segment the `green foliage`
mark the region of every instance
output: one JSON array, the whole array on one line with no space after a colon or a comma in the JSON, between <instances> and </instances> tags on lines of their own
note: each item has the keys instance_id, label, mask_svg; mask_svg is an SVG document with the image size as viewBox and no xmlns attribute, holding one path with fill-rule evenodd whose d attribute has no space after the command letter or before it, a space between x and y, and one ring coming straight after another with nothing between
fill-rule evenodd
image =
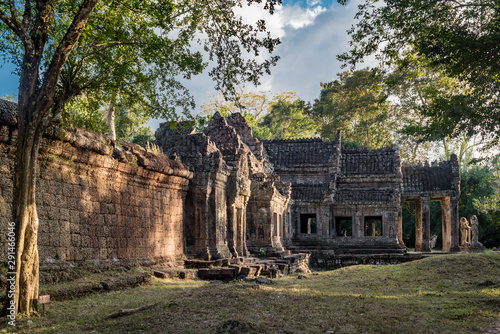
<instances>
[{"instance_id":1,"label":"green foliage","mask_svg":"<svg viewBox=\"0 0 500 334\"><path fill-rule=\"evenodd\" d=\"M146 146L147 142L154 140L154 134L150 126L143 125L151 119L140 105L136 104L128 107L123 105L117 107L115 123L116 127L117 139L126 142L138 144L144 147Z\"/></svg>"},{"instance_id":2,"label":"green foliage","mask_svg":"<svg viewBox=\"0 0 500 334\"><path fill-rule=\"evenodd\" d=\"M313 137L317 132L317 126L313 119L307 118L310 107L302 100L298 97L297 93L284 91L280 93L273 93L269 91L251 92L242 89L235 97L235 100L227 100L222 93L213 96L210 102L205 103L201 108L202 112L196 122L197 131L202 131L203 127L209 122L214 112L218 111L222 116L226 117L233 113L240 112L252 129L254 136L259 139L283 139Z\"/></svg>"},{"instance_id":3,"label":"green foliage","mask_svg":"<svg viewBox=\"0 0 500 334\"><path fill-rule=\"evenodd\" d=\"M498 194L498 179L499 165L497 159L490 165L481 166L473 165L466 169L462 169L461 174L461 196L459 204L459 208L460 216L469 219L473 215L477 215L479 222L479 241L489 248L500 246L500 211L496 206L490 207L484 206L490 201L496 201L499 199Z\"/></svg>"},{"instance_id":4,"label":"green foliage","mask_svg":"<svg viewBox=\"0 0 500 334\"><path fill-rule=\"evenodd\" d=\"M221 115L239 112L243 115L251 115L253 119L258 122L269 112L273 104L280 100L291 102L295 101L299 98L297 94L298 93L285 91L280 93L274 93L270 91L266 91L252 92L245 88L240 88L233 98L235 99L228 99L220 92L217 94L213 95L210 101L205 103L201 107L202 115L212 115L215 111L219 111Z\"/></svg>"},{"instance_id":5,"label":"green foliage","mask_svg":"<svg viewBox=\"0 0 500 334\"><path fill-rule=\"evenodd\" d=\"M469 136L479 132L497 137L500 117L500 106L498 96L500 89L500 43L500 8L497 0L447 0L441 1L419 0L385 1L381 5L378 0L369 0L360 5L356 17L359 21L349 32L352 38L350 51L338 56L339 59L353 66L360 63L367 56L377 54L382 66L405 66L405 51L410 51L420 59L425 59L425 67L433 71L441 72L446 76L454 79L464 88L438 95L425 111L429 121L420 127L424 135L442 138L448 136L452 137L464 133Z\"/></svg>"},{"instance_id":6,"label":"green foliage","mask_svg":"<svg viewBox=\"0 0 500 334\"><path fill-rule=\"evenodd\" d=\"M317 124L313 119L306 117L311 107L302 100L297 100L293 102L289 102L285 100L279 100L274 104L273 104L270 111L257 126L253 128L255 136L260 139L293 139L313 137L317 131Z\"/></svg>"},{"instance_id":7,"label":"green foliage","mask_svg":"<svg viewBox=\"0 0 500 334\"><path fill-rule=\"evenodd\" d=\"M12 102L16 102L17 101L17 97L14 93L14 95L10 95L6 94L0 97L0 99L1 99ZM16 112L16 110L13 111Z\"/></svg>"},{"instance_id":8,"label":"green foliage","mask_svg":"<svg viewBox=\"0 0 500 334\"><path fill-rule=\"evenodd\" d=\"M378 148L389 145L393 142L391 131L393 125L389 116L389 105L384 87L383 76L376 70L365 69L352 72L344 72L339 75L339 79L325 84L321 84L322 89L318 100L317 98L310 113L319 124L321 136L329 140L335 140L337 130L342 130L342 138L352 146L363 146L373 148Z\"/></svg>"},{"instance_id":9,"label":"green foliage","mask_svg":"<svg viewBox=\"0 0 500 334\"><path fill-rule=\"evenodd\" d=\"M430 160L431 156L432 141L440 139L442 135L441 131L435 131L432 136L426 136L421 129L430 123L430 118L426 114L436 100L440 97L456 90L458 85L456 80L451 79L436 71L429 70L425 61L411 52L407 52L402 55L403 59L402 63L387 70L385 81L388 92L391 96L391 117L394 123L395 136L400 148L402 159L407 162Z\"/></svg>"},{"instance_id":10,"label":"green foliage","mask_svg":"<svg viewBox=\"0 0 500 334\"><path fill-rule=\"evenodd\" d=\"M202 1L193 2L188 0L173 1L139 1L131 0L119 1L106 0L98 2L80 37L72 49L60 75L54 99L53 112L59 113L65 104L83 93L101 102L94 112L109 104L115 97L147 106L150 117L177 118L177 109L181 109L186 117L194 106L194 100L180 80L189 79L205 70L210 59L216 64L210 73L214 79L218 90L229 96L238 84L249 81L257 86L260 77L276 64L278 57L270 55L280 42L278 38L272 38L266 29L264 20L246 24L234 10L239 7L261 1L230 0L222 2ZM57 1L50 8L50 18L48 23L47 42L39 72L47 71L58 46L80 7L79 2L67 1ZM2 19L0 23L0 48L5 61L13 62L21 68L23 51L26 44L21 41L23 37ZM267 0L265 6L271 13L280 1ZM23 17L25 8L22 1L16 8L17 17ZM0 11L10 13L13 9L5 3L0 3ZM39 8L33 5L32 11L25 15L36 15ZM196 50L195 43L200 43L205 52ZM259 57L264 50L266 56Z\"/></svg>"},{"instance_id":11,"label":"green foliage","mask_svg":"<svg viewBox=\"0 0 500 334\"><path fill-rule=\"evenodd\" d=\"M97 100L90 99L86 96L81 96L68 103L62 114L62 125L66 127L71 126L81 128L94 133L105 133L109 132L109 128L104 119L104 111L99 108L100 104Z\"/></svg>"}]
</instances>

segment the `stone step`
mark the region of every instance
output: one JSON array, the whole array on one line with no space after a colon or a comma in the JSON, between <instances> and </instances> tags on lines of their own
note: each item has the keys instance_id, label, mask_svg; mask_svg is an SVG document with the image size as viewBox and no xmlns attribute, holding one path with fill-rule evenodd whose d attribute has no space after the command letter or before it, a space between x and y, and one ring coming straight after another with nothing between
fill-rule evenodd
<instances>
[{"instance_id":1,"label":"stone step","mask_svg":"<svg viewBox=\"0 0 500 334\"><path fill-rule=\"evenodd\" d=\"M167 279L177 278L184 279L193 279L195 278L197 274L197 270L183 269L157 269L153 270L153 275L158 278Z\"/></svg>"},{"instance_id":2,"label":"stone step","mask_svg":"<svg viewBox=\"0 0 500 334\"><path fill-rule=\"evenodd\" d=\"M341 254L402 254L406 252L402 249L398 249L380 248L365 248L361 249L343 249Z\"/></svg>"},{"instance_id":3,"label":"stone step","mask_svg":"<svg viewBox=\"0 0 500 334\"><path fill-rule=\"evenodd\" d=\"M184 261L184 267L187 269L193 269L208 268L212 268L215 264L216 261L197 260L195 259L187 259L185 260Z\"/></svg>"}]
</instances>

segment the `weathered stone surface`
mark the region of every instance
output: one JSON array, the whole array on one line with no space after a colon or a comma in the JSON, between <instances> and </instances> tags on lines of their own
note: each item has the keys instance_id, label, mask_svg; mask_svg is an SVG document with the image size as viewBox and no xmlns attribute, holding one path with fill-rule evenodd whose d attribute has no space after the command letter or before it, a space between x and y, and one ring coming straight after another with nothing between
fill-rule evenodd
<instances>
[{"instance_id":1,"label":"weathered stone surface","mask_svg":"<svg viewBox=\"0 0 500 334\"><path fill-rule=\"evenodd\" d=\"M402 240L402 206L407 200L417 204L417 248L423 251L430 250L429 201L440 200L443 208L443 251L459 250L458 205L460 176L456 156L447 162L421 165L401 166L398 146L372 150L361 148L342 148L340 131L335 142L324 142L321 138L261 141L253 137L252 131L241 114L233 114L226 118L216 113L202 133L196 133L190 123L163 123L156 133L156 142L164 151L166 156L149 152L134 144L118 143L104 136L88 133L79 129L51 128L45 133L41 149L39 175L37 186L40 258L79 262L94 259L104 261L135 259L181 264L186 255L210 262L186 261L185 268L193 268L232 265L233 277L243 274L273 276L299 270L306 273L309 254L291 254L285 249L319 251L331 251L337 255L403 253L405 249ZM0 100L0 220L9 221L11 209L13 160L16 149L11 145L16 139L15 105ZM275 261L261 262L248 259L250 250L256 257L273 256ZM209 276L216 272L202 271ZM2 241L0 251L7 245Z\"/></svg>"},{"instance_id":2,"label":"weathered stone surface","mask_svg":"<svg viewBox=\"0 0 500 334\"><path fill-rule=\"evenodd\" d=\"M153 270L153 274L154 276L159 278L166 279L176 278L179 276L179 272L176 270Z\"/></svg>"},{"instance_id":3,"label":"weathered stone surface","mask_svg":"<svg viewBox=\"0 0 500 334\"><path fill-rule=\"evenodd\" d=\"M250 267L246 266L241 268L240 274L245 276L248 277L253 277L258 275L259 273L260 275L260 268L254 267Z\"/></svg>"},{"instance_id":4,"label":"weathered stone surface","mask_svg":"<svg viewBox=\"0 0 500 334\"><path fill-rule=\"evenodd\" d=\"M279 177L271 174L271 165L265 156L263 145L260 141L252 137L250 129L241 115L236 114L226 119L216 112L202 134L198 134L191 130L184 130L183 124L162 124L156 133L157 144L164 149L167 155L178 158L187 164L194 173L194 177L190 185L186 201L185 222L187 254L205 259L217 259L249 255L248 247L255 251L261 248L283 250L282 242L284 226L283 220L290 198L290 186L280 181ZM259 211L270 211L265 217Z\"/></svg>"},{"instance_id":5,"label":"weathered stone surface","mask_svg":"<svg viewBox=\"0 0 500 334\"><path fill-rule=\"evenodd\" d=\"M2 125L13 126L17 124L17 115L16 117L17 106L15 103L1 99L0 100L0 125Z\"/></svg>"},{"instance_id":6,"label":"weathered stone surface","mask_svg":"<svg viewBox=\"0 0 500 334\"><path fill-rule=\"evenodd\" d=\"M113 142L104 136L93 134L77 129L64 130L52 128L44 136L40 150L37 186L37 207L40 220L38 242L41 262L51 259L73 262L82 262L89 260L110 261L128 259L143 263L142 259L149 259L154 262L180 264L184 257L183 213L184 200L192 173L185 164L146 151L137 145ZM0 221L7 222L11 220L12 177L15 146L0 140ZM3 241L0 245L0 259L6 259L6 245ZM3 120L0 124L9 124L9 134L16 131L14 122ZM5 236L7 223L0 224L0 234ZM123 153L120 159L113 158L115 150Z\"/></svg>"}]
</instances>

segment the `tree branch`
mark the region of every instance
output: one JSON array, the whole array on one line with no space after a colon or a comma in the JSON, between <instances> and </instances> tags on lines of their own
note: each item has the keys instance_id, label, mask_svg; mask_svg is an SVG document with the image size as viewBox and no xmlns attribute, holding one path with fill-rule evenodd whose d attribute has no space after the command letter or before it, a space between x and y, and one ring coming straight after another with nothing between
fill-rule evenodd
<instances>
[{"instance_id":1,"label":"tree branch","mask_svg":"<svg viewBox=\"0 0 500 334\"><path fill-rule=\"evenodd\" d=\"M4 22L20 39L25 47L26 48L30 50L34 49L33 48L33 44L32 46L31 40L27 32L27 28L23 26L16 20L12 17L8 16L4 11L0 10L0 20Z\"/></svg>"},{"instance_id":2,"label":"tree branch","mask_svg":"<svg viewBox=\"0 0 500 334\"><path fill-rule=\"evenodd\" d=\"M25 0L25 11L24 11L22 23L24 27L29 27L31 23L32 20L31 19L32 12L31 1L29 0Z\"/></svg>"},{"instance_id":3,"label":"tree branch","mask_svg":"<svg viewBox=\"0 0 500 334\"><path fill-rule=\"evenodd\" d=\"M11 17L14 21L18 22L18 13L13 0L8 0L10 12L11 12Z\"/></svg>"},{"instance_id":4,"label":"tree branch","mask_svg":"<svg viewBox=\"0 0 500 334\"><path fill-rule=\"evenodd\" d=\"M50 109L50 107L53 102L56 86L63 67L71 52L82 33L88 20L99 0L84 0L78 12L74 18L65 35L59 44L52 58L52 60L45 74L39 96L37 102L37 108L41 111L37 117L40 122L44 118Z\"/></svg>"}]
</instances>

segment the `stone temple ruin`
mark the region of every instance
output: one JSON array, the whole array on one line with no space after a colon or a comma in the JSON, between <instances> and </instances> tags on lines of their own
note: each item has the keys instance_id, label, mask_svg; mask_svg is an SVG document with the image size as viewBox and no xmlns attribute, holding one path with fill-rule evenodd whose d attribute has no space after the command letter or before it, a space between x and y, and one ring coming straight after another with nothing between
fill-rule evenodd
<instances>
[{"instance_id":1,"label":"stone temple ruin","mask_svg":"<svg viewBox=\"0 0 500 334\"><path fill-rule=\"evenodd\" d=\"M430 252L430 200L440 201L443 209L443 251L459 251L458 208L460 175L456 155L449 161L431 165L401 166L398 146L374 150L362 148L342 148L340 131L335 142L325 142L321 138L260 141L252 136L252 131L240 113L235 113L226 118L217 113L201 134L182 124L169 125L165 122L156 132L157 143L168 156L178 159L189 166L194 173L186 198L185 214L186 254L208 259L232 256L246 256L249 252L293 250L330 250L336 254L401 253L406 251L402 238L402 205L407 201L415 202L417 210L416 228L417 234L416 251Z\"/></svg>"},{"instance_id":2,"label":"stone temple ruin","mask_svg":"<svg viewBox=\"0 0 500 334\"><path fill-rule=\"evenodd\" d=\"M40 151L37 191L37 209L40 221L38 241L41 262L59 261L73 263L89 261L111 262L160 263L172 266L184 266L187 258L208 260L239 259L255 254L273 256L299 268L308 258L293 255L325 251L334 255L391 254L401 256L407 251L402 239L402 205L406 202L416 203L416 251L430 251L430 201L440 201L442 206L443 251L459 251L458 207L460 174L456 157L438 164L402 166L397 146L374 150L359 148L343 148L340 132L334 142L325 142L321 138L261 141L253 137L251 129L240 114L233 114L226 118L216 113L201 134L182 124L162 124L156 133L156 142L166 155L149 152L137 145L116 142L104 136L92 134L78 129L51 128L44 135ZM14 104L0 100L0 219L4 222L11 220L12 178L17 128ZM6 223L0 225L0 259L6 260Z\"/></svg>"}]
</instances>

